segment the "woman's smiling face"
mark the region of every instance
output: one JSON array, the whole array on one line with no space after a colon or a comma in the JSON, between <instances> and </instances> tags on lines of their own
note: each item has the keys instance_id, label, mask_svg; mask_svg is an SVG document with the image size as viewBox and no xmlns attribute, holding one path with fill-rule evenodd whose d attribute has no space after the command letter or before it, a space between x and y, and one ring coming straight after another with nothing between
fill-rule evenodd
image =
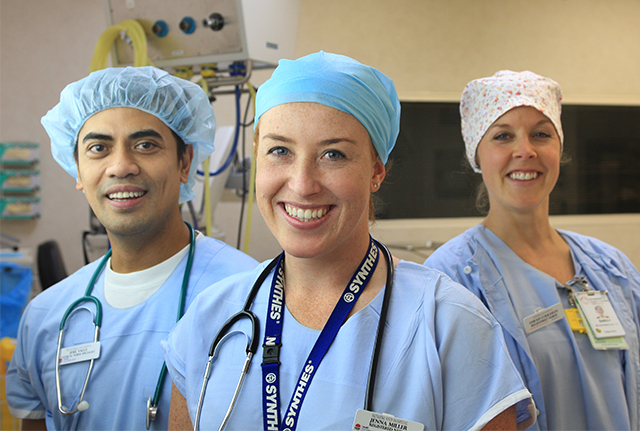
<instances>
[{"instance_id":1,"label":"woman's smiling face","mask_svg":"<svg viewBox=\"0 0 640 431\"><path fill-rule=\"evenodd\" d=\"M278 105L262 115L257 132L256 151L257 169L256 184L257 202L268 227L288 254L298 257L313 257L340 250L368 237L369 198L375 184L381 183L385 174L384 166L375 153L368 133L362 124L352 115L318 103L301 102Z\"/></svg>"},{"instance_id":2,"label":"woman's smiling face","mask_svg":"<svg viewBox=\"0 0 640 431\"><path fill-rule=\"evenodd\" d=\"M483 179L488 191L490 203L490 212L502 210L526 213L541 208L548 210L548 198L558 179L561 153L560 139L554 125L543 113L532 107L521 106L510 110L495 121L489 128L478 145L476 159L482 172Z\"/></svg>"}]
</instances>

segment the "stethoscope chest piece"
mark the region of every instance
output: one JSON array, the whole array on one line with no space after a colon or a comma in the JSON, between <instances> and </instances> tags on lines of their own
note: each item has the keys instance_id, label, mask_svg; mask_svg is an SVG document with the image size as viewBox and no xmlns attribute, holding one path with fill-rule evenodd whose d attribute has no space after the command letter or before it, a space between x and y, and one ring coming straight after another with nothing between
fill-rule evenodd
<instances>
[{"instance_id":1,"label":"stethoscope chest piece","mask_svg":"<svg viewBox=\"0 0 640 431\"><path fill-rule=\"evenodd\" d=\"M149 397L147 401L146 418L146 429L148 430L150 429L151 421L155 419L157 414L158 408L157 406L152 404L152 397Z\"/></svg>"}]
</instances>

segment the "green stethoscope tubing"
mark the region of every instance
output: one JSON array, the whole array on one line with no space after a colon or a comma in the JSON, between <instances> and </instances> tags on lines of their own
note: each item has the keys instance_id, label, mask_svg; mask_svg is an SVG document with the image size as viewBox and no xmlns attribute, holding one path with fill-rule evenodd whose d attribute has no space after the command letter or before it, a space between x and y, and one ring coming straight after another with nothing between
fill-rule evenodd
<instances>
[{"instance_id":1,"label":"green stethoscope tubing","mask_svg":"<svg viewBox=\"0 0 640 431\"><path fill-rule=\"evenodd\" d=\"M190 247L182 283L181 290L180 300L177 313L176 322L180 320L184 313L184 310L190 274L193 262L195 250L195 233L193 228L190 224L185 222L185 224L189 227L190 233ZM159 400L162 388L162 384L166 375L167 369L166 363L163 360L163 365L159 377L151 404L152 407L156 407Z\"/></svg>"},{"instance_id":2,"label":"green stethoscope tubing","mask_svg":"<svg viewBox=\"0 0 640 431\"><path fill-rule=\"evenodd\" d=\"M84 296L73 302L68 308L64 314L60 324L60 331L58 345L58 357L60 349L62 337L62 333L68 317L78 305L84 302L90 301L94 303L96 307L96 316L94 322L95 328L95 334L94 341L98 341L98 336L102 321L102 306L100 302L96 297L91 295L95 283L102 272L106 264L112 253L110 248L99 264L92 276L86 289ZM189 280L195 252L195 232L193 228L189 223L185 222L190 232L190 244L185 272L184 272L176 321L183 317ZM149 418L154 419L163 384L167 371L166 363L163 362L153 397L149 400L147 408L147 429L149 429ZM82 400L93 364L93 360L91 360L91 364L85 380L80 399ZM56 365L56 379L59 387L58 362ZM59 410L61 406L61 392L58 386ZM62 414L71 414L78 411L77 407L71 412L64 412L60 410Z\"/></svg>"}]
</instances>

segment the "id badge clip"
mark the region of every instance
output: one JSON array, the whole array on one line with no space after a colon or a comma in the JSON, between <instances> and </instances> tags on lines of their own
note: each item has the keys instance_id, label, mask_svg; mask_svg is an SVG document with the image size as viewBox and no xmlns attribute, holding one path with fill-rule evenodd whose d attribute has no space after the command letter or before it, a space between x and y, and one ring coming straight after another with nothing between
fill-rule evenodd
<instances>
[{"instance_id":1,"label":"id badge clip","mask_svg":"<svg viewBox=\"0 0 640 431\"><path fill-rule=\"evenodd\" d=\"M355 416L352 429L354 431L361 431L365 430L376 431L400 430L409 431L425 431L425 426L420 423L408 420L401 419L388 414L382 414L369 411L368 410L358 409Z\"/></svg>"}]
</instances>

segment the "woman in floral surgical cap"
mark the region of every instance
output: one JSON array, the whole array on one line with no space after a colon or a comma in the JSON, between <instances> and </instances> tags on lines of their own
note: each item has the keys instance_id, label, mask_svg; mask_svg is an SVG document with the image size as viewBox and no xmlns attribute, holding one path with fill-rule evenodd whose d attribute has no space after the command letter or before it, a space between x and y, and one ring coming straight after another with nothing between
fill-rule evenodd
<instances>
[{"instance_id":1,"label":"woman in floral surgical cap","mask_svg":"<svg viewBox=\"0 0 640 431\"><path fill-rule=\"evenodd\" d=\"M640 426L640 367L639 356L640 274L621 251L596 239L552 228L549 218L549 198L558 178L563 151L563 133L560 119L562 91L555 81L530 72L500 71L493 76L470 81L462 95L460 109L467 158L472 168L482 175L484 190L480 193L488 200L489 210L483 222L448 242L427 259L425 265L445 272L481 299L502 325L508 349L528 388L532 392L539 414L533 429L550 430L637 430ZM596 307L602 307L610 319L597 319Z\"/></svg>"}]
</instances>

